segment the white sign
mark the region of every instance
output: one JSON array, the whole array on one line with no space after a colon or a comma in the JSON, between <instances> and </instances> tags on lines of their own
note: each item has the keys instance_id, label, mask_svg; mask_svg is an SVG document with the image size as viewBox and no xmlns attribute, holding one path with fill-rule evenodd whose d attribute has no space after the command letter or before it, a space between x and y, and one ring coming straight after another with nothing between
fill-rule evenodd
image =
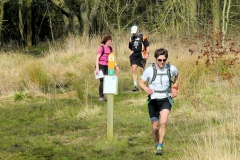
<instances>
[{"instance_id":1,"label":"white sign","mask_svg":"<svg viewBox=\"0 0 240 160\"><path fill-rule=\"evenodd\" d=\"M103 89L103 93L106 94L117 94L118 90L118 80L117 76L104 76L104 83L103 87L104 87Z\"/></svg>"}]
</instances>

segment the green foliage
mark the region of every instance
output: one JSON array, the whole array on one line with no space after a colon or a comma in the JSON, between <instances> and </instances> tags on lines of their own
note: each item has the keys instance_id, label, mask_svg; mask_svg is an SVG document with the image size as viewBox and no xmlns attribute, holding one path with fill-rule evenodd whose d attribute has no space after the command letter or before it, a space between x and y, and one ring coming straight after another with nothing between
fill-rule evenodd
<instances>
[{"instance_id":1,"label":"green foliage","mask_svg":"<svg viewBox=\"0 0 240 160\"><path fill-rule=\"evenodd\" d=\"M49 50L48 46L37 45L39 46L34 46L27 50L26 53L32 55L36 57L41 57L45 55L43 54Z\"/></svg>"},{"instance_id":2,"label":"green foliage","mask_svg":"<svg viewBox=\"0 0 240 160\"><path fill-rule=\"evenodd\" d=\"M88 85L86 80L81 79L81 80L76 81L73 86L74 86L74 87L77 92L77 96L82 103L80 104L86 104L88 97Z\"/></svg>"},{"instance_id":3,"label":"green foliage","mask_svg":"<svg viewBox=\"0 0 240 160\"><path fill-rule=\"evenodd\" d=\"M49 76L47 72L47 69L43 68L41 63L33 63L27 68L26 69L26 74L29 78L31 82L32 82L42 90L44 91L48 91L49 89L50 83L51 85L50 81Z\"/></svg>"},{"instance_id":4,"label":"green foliage","mask_svg":"<svg viewBox=\"0 0 240 160\"><path fill-rule=\"evenodd\" d=\"M17 101L26 100L30 98L33 98L29 95L30 94L25 91L20 91L15 93L14 94L14 100Z\"/></svg>"}]
</instances>

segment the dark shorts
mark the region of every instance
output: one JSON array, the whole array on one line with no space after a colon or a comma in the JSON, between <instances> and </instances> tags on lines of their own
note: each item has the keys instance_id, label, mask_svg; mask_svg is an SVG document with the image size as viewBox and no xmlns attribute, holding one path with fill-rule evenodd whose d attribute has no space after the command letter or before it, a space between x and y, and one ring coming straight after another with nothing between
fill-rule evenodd
<instances>
[{"instance_id":1,"label":"dark shorts","mask_svg":"<svg viewBox=\"0 0 240 160\"><path fill-rule=\"evenodd\" d=\"M150 118L152 122L154 121L158 121L160 113L163 109L168 109L170 111L172 106L171 105L168 99L169 98L165 98L163 99L151 99L149 103L148 104L148 109Z\"/></svg>"},{"instance_id":2,"label":"dark shorts","mask_svg":"<svg viewBox=\"0 0 240 160\"><path fill-rule=\"evenodd\" d=\"M129 58L130 58L130 64L131 66L135 64L136 65L142 68L144 68L146 64L146 59L143 59L142 57L142 53L140 52L138 53L132 53Z\"/></svg>"}]
</instances>

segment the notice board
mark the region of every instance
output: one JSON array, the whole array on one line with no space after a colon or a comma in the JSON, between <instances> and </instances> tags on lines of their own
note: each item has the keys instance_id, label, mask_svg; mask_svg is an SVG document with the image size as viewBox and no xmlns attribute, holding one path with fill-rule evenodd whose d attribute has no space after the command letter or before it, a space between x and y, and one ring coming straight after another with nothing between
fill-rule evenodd
<instances>
[{"instance_id":1,"label":"notice board","mask_svg":"<svg viewBox=\"0 0 240 160\"><path fill-rule=\"evenodd\" d=\"M116 76L109 76L105 75L104 77L103 92L105 94L117 94L118 90L118 77Z\"/></svg>"}]
</instances>

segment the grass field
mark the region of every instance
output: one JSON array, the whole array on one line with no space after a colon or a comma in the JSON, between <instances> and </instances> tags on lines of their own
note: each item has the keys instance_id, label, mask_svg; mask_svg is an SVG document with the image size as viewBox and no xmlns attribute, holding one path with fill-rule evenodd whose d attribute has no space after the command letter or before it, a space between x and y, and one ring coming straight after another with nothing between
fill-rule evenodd
<instances>
[{"instance_id":1,"label":"grass field","mask_svg":"<svg viewBox=\"0 0 240 160\"><path fill-rule=\"evenodd\" d=\"M202 55L200 50L210 51L203 45L189 45L182 43L160 41L151 43L151 54L156 48L163 47L169 50L169 61L179 68L181 76L179 87L179 93L169 117L167 133L164 144L164 153L161 157L154 155L154 144L151 132L151 125L148 115L147 107L145 103L147 96L142 90L138 93L131 93L132 86L131 69L129 65L128 56L127 42L118 40L123 38L115 37L113 45L121 71L118 75L119 80L118 95L114 95L113 140L109 141L107 137L107 102L98 103L98 80L94 79L93 71L96 54L96 49L99 45L100 38L98 37L86 42L72 37L48 46L48 50L38 56L33 56L19 52L0 53L1 80L0 101L0 159L9 160L33 160L37 159L48 160L93 160L97 159L126 160L133 160L137 159L146 160L164 159L175 160L240 160L240 128L238 124L239 120L240 106L239 92L240 88L239 77L239 63L237 59L230 63L237 56L230 53L223 56L208 64L206 56ZM188 50L193 46L195 53L191 55ZM147 62L154 62L153 55L151 56ZM217 49L210 53L217 55Z\"/></svg>"}]
</instances>

